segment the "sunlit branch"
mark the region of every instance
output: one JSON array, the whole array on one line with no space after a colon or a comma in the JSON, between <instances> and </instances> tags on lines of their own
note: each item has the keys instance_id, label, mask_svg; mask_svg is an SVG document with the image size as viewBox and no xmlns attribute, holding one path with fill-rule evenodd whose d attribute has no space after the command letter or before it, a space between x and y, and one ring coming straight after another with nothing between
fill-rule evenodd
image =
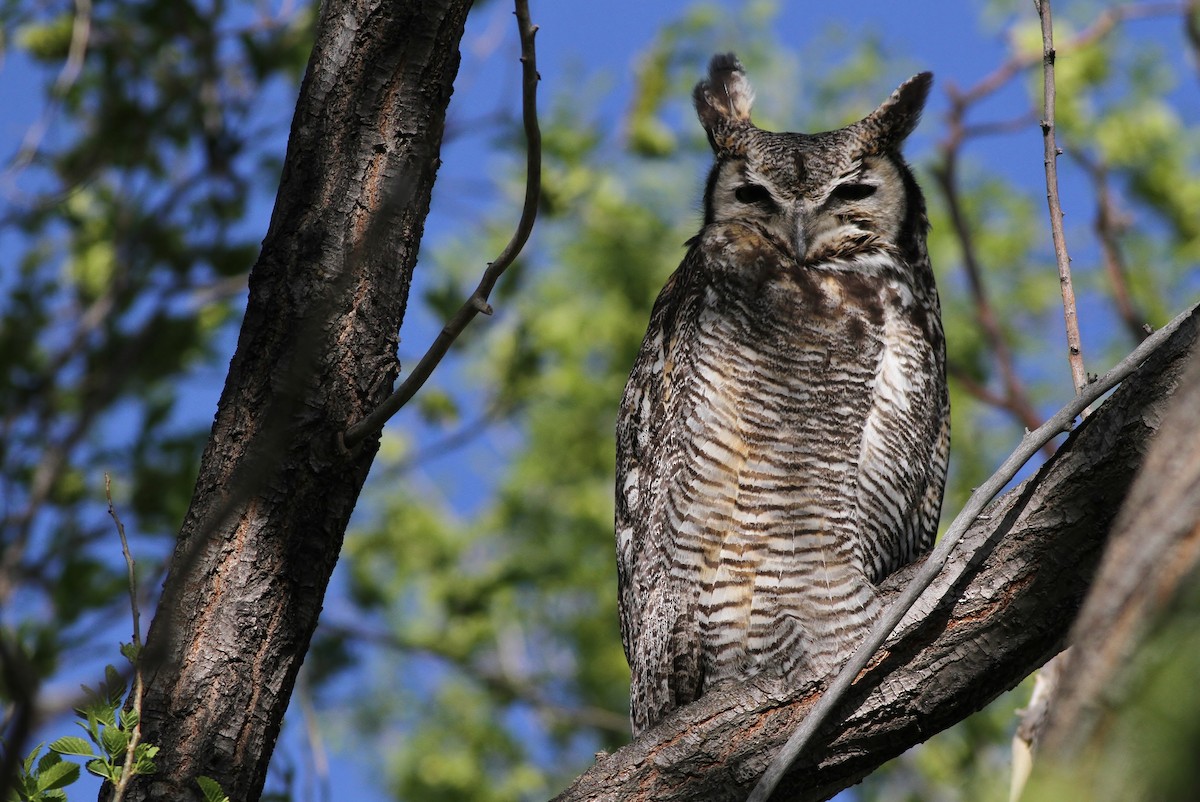
<instances>
[{"instance_id":1,"label":"sunlit branch","mask_svg":"<svg viewBox=\"0 0 1200 802\"><path fill-rule=\"evenodd\" d=\"M521 44L523 75L523 120L527 144L527 173L525 198L519 222L511 239L493 262L489 263L476 289L443 328L428 350L395 392L371 413L348 429L343 436L344 445L351 448L369 435L380 430L387 421L415 395L450 349L451 345L479 313L492 314L488 299L497 280L519 255L531 232L536 218L541 185L541 137L537 119L536 94L538 79L534 39L538 28L531 23L527 0L516 0L516 14Z\"/></svg>"}]
</instances>

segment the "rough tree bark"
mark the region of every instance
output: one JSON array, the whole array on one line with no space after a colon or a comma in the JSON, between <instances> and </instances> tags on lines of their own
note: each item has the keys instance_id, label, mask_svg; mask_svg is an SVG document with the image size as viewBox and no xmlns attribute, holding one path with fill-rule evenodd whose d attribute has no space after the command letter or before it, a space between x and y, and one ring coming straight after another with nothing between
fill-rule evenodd
<instances>
[{"instance_id":1,"label":"rough tree bark","mask_svg":"<svg viewBox=\"0 0 1200 802\"><path fill-rule=\"evenodd\" d=\"M387 396L396 373L395 347L438 163L446 110L459 62L459 44L471 0L325 0L321 5L316 41L301 89L273 216L251 279L246 315L194 491L147 640L143 737L160 747L157 774L136 780L127 798L141 800L196 798L195 776L208 774L235 800L258 799L283 715L318 617L347 523L377 448L376 437L349 453L339 448L337 436Z\"/></svg>"},{"instance_id":2,"label":"rough tree bark","mask_svg":"<svg viewBox=\"0 0 1200 802\"><path fill-rule=\"evenodd\" d=\"M859 780L887 760L969 715L1018 682L1060 649L1104 550L1107 536L1197 339L1197 318L1195 314L1075 432L1033 478L1006 494L968 532L957 555L905 619L876 660L861 675L842 710L781 783L773 800L823 800ZM823 691L822 681L787 689L777 682L761 680L722 688L675 713L630 745L604 758L560 795L555 802L744 800L772 757ZM912 571L911 567L890 579L885 591L894 597Z\"/></svg>"}]
</instances>

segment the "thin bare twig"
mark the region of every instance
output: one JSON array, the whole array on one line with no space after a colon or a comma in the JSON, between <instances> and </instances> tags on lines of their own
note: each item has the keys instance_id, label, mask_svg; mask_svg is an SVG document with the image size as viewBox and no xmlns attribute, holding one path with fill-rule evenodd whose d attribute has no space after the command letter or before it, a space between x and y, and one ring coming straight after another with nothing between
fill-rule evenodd
<instances>
[{"instance_id":1,"label":"thin bare twig","mask_svg":"<svg viewBox=\"0 0 1200 802\"><path fill-rule=\"evenodd\" d=\"M975 490L937 545L914 574L907 587L873 626L868 636L833 679L802 724L775 757L749 798L749 802L765 802L797 755L804 749L835 707L842 701L851 685L916 601L943 569L951 552L988 503L1008 484L1022 466L1048 441L1061 433L1071 431L1075 419L1090 405L1136 370L1200 305L1189 308L1149 337L1103 376L1087 384L1075 398L1037 429L1026 433L1016 448L993 475Z\"/></svg>"},{"instance_id":2,"label":"thin bare twig","mask_svg":"<svg viewBox=\"0 0 1200 802\"><path fill-rule=\"evenodd\" d=\"M140 617L135 570L135 562L130 551L124 526L115 508L111 492L111 478L107 472L104 475L106 497L108 504L108 511L114 522L121 542L123 555L127 569L133 628L133 643L135 647L140 647L141 643L140 630Z\"/></svg>"},{"instance_id":3,"label":"thin bare twig","mask_svg":"<svg viewBox=\"0 0 1200 802\"><path fill-rule=\"evenodd\" d=\"M349 427L343 436L344 445L350 449L369 435L380 430L387 421L415 395L450 349L451 345L479 313L492 314L488 298L497 280L518 256L528 239L536 219L541 180L541 137L537 119L536 92L539 76L536 68L535 37L538 27L530 22L528 0L516 0L515 9L521 45L523 71L523 121L527 143L527 174L525 198L519 222L512 237L495 261L489 263L476 289L443 328L425 354L397 390L366 417Z\"/></svg>"},{"instance_id":4,"label":"thin bare twig","mask_svg":"<svg viewBox=\"0 0 1200 802\"><path fill-rule=\"evenodd\" d=\"M142 736L141 715L144 690L140 656L142 645L140 633L140 615L135 567L135 562L130 551L124 526L115 508L111 492L111 477L105 472L105 492L108 503L108 511L114 522L121 542L123 555L127 566L133 628L130 658L133 665L133 686L131 704L136 723L132 728L120 777L114 788L111 802L121 802L131 781L136 774L136 753Z\"/></svg>"},{"instance_id":5,"label":"thin bare twig","mask_svg":"<svg viewBox=\"0 0 1200 802\"><path fill-rule=\"evenodd\" d=\"M1054 68L1056 56L1053 39L1051 0L1034 0L1040 18L1043 47L1043 117L1041 122L1044 144L1044 163L1051 230L1059 277L1068 347L1068 357L1076 393L1080 393L1088 381L1083 359L1076 304L1070 269L1070 261L1063 226L1063 214L1059 192L1057 172L1057 158L1061 151L1057 147L1055 133L1055 79Z\"/></svg>"},{"instance_id":6,"label":"thin bare twig","mask_svg":"<svg viewBox=\"0 0 1200 802\"><path fill-rule=\"evenodd\" d=\"M958 186L957 169L958 156L966 140L981 136L1008 132L1025 122L1039 119L1033 112L1008 120L988 123L966 124L966 115L972 107L1001 89L1023 72L1036 66L1042 58L1042 54L1016 53L965 91L949 85L948 134L941 144L942 163L933 171L945 197L953 228L963 252L963 265L979 323L996 361L1003 390L1002 396L976 383L967 389L987 403L1009 412L1028 429L1036 428L1041 420L1016 373L1012 354L987 295L973 241L962 207ZM1114 6L1100 13L1092 24L1060 48L1062 52L1079 49L1099 41L1123 21L1182 13L1190 6L1200 6L1200 0L1185 2L1136 3ZM1045 448L1048 455L1053 452L1054 446L1048 443Z\"/></svg>"}]
</instances>

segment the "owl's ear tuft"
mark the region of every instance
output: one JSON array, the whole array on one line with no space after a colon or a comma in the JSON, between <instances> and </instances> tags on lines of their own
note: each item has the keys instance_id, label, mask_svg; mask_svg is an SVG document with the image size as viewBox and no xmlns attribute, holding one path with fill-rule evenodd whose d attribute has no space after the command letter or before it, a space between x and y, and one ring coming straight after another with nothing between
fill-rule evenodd
<instances>
[{"instance_id":1,"label":"owl's ear tuft","mask_svg":"<svg viewBox=\"0 0 1200 802\"><path fill-rule=\"evenodd\" d=\"M933 76L931 72L921 72L902 84L873 112L854 126L858 131L867 151L882 152L898 150L904 141L912 132L918 124L932 84Z\"/></svg>"},{"instance_id":2,"label":"owl's ear tuft","mask_svg":"<svg viewBox=\"0 0 1200 802\"><path fill-rule=\"evenodd\" d=\"M736 149L736 138L732 135L736 130L750 126L751 107L754 99L754 90L746 76L742 65L734 53L716 54L710 61L708 77L697 84L693 94L698 116L709 137L710 143L715 151Z\"/></svg>"}]
</instances>

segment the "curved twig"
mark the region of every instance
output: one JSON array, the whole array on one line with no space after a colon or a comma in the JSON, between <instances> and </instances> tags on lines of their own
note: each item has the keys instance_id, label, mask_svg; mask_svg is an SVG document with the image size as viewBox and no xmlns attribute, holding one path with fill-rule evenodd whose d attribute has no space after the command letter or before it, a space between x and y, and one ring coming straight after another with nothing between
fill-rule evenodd
<instances>
[{"instance_id":1,"label":"curved twig","mask_svg":"<svg viewBox=\"0 0 1200 802\"><path fill-rule=\"evenodd\" d=\"M43 138L62 100L78 79L86 56L92 25L92 0L74 0L75 11L67 57L52 87L49 101L40 118L28 129L19 149L12 162L5 172L11 174L18 172L30 164L36 157Z\"/></svg>"},{"instance_id":2,"label":"curved twig","mask_svg":"<svg viewBox=\"0 0 1200 802\"><path fill-rule=\"evenodd\" d=\"M749 802L765 802L796 757L807 745L833 709L843 700L850 687L903 617L943 569L951 552L962 536L991 500L1004 488L1017 472L1050 438L1071 430L1074 420L1092 403L1134 371L1197 309L1197 303L1152 335L1099 379L1085 385L1075 398L1039 428L1026 434L1013 452L990 478L976 489L933 551L916 572L903 592L874 625L869 635L833 679L802 724L791 736L773 760L749 798Z\"/></svg>"},{"instance_id":3,"label":"curved twig","mask_svg":"<svg viewBox=\"0 0 1200 802\"><path fill-rule=\"evenodd\" d=\"M1042 422L1016 372L1013 355L985 288L977 252L960 196L957 173L958 156L965 134L962 122L963 108L956 105L952 108L949 118L950 133L941 145L942 163L934 168L933 173L945 199L953 231L962 251L962 263L975 311L975 316L993 354L1003 388L1003 395L997 407L1010 411L1026 429L1035 429Z\"/></svg>"},{"instance_id":4,"label":"curved twig","mask_svg":"<svg viewBox=\"0 0 1200 802\"><path fill-rule=\"evenodd\" d=\"M514 234L496 260L488 264L476 289L444 326L432 344L398 389L366 417L349 427L343 436L345 447L353 447L369 435L380 430L387 421L415 395L444 357L453 343L478 313L492 314L488 298L497 280L518 256L528 239L536 219L541 179L541 139L536 106L537 73L534 40L538 27L530 22L528 0L516 0L515 8L521 44L523 72L523 120L527 143L527 174L525 198L521 216Z\"/></svg>"}]
</instances>

